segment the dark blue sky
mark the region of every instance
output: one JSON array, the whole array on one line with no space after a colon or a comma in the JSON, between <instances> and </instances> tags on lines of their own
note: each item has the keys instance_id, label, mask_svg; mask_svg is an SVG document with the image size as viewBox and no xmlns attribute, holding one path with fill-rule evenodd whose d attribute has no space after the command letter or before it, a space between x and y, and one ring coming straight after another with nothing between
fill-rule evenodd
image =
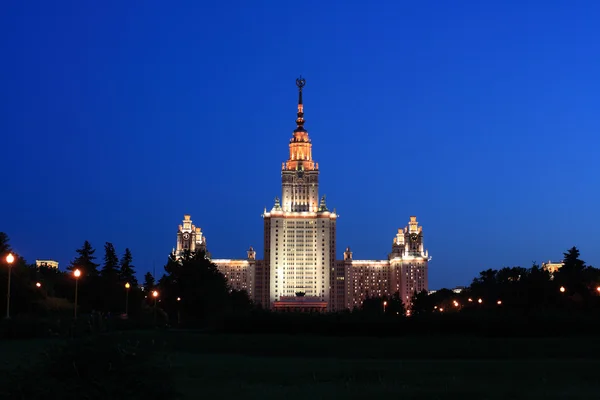
<instances>
[{"instance_id":1,"label":"dark blue sky","mask_svg":"<svg viewBox=\"0 0 600 400\"><path fill-rule=\"evenodd\" d=\"M175 242L177 226L186 212L204 230L214 257L241 258L250 244L263 256L261 211L281 193L280 170L294 125L297 92L293 81L300 73L308 80L304 96L306 124L313 142L313 154L321 169L320 191L339 212L337 256L350 244L357 259L386 258L396 231L414 214L424 226L425 242L433 258L429 269L430 288L467 284L480 270L559 259L567 248L576 244L587 262L600 267L600 250L595 229L600 224L598 171L600 88L599 2L593 1L436 1L171 2L145 1L10 1L0 7L0 115L2 188L0 198L0 230L9 233L13 247L28 259L54 258L65 268L85 239L90 240L102 258L104 241L112 241L120 253L130 246L140 275L155 266L159 272Z\"/></svg>"}]
</instances>

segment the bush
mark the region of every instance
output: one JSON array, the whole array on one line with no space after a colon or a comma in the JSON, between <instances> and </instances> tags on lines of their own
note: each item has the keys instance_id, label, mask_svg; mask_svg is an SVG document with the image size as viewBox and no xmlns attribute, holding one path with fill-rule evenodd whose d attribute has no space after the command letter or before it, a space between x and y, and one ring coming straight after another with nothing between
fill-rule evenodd
<instances>
[{"instance_id":1,"label":"bush","mask_svg":"<svg viewBox=\"0 0 600 400\"><path fill-rule=\"evenodd\" d=\"M40 365L15 371L9 378L7 383L0 390L0 398L11 399L83 398L88 399L171 399L179 397L173 387L170 372L170 364L162 351L162 346L158 345L150 338L134 342L125 339L118 335L98 335L70 341L65 345L61 345L51 349L45 354Z\"/></svg>"}]
</instances>

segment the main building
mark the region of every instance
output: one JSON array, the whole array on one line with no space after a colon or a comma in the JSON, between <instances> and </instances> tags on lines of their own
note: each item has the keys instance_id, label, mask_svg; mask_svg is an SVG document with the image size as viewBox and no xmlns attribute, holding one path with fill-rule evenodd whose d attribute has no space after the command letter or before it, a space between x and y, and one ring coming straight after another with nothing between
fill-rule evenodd
<instances>
[{"instance_id":1,"label":"main building","mask_svg":"<svg viewBox=\"0 0 600 400\"><path fill-rule=\"evenodd\" d=\"M344 260L336 260L336 226L338 214L327 207L325 196L319 197L319 164L312 158L312 142L304 126L303 91L306 81L300 77L296 82L299 92L296 126L289 144L289 158L282 165L282 199L276 197L272 209L263 211L264 227L264 260L256 260L256 251L250 246L245 260L211 259L226 277L232 289L246 290L252 299L266 308L301 311L337 311L359 307L366 298L372 296L389 296L397 292L405 304L409 303L413 293L428 289L428 262L430 258L423 244L423 232L415 217L411 216L408 225L394 236L391 252L386 260L355 260L349 247L344 251ZM201 230L193 224L190 215L186 215L178 230L176 251L177 256L186 250L207 252L206 239Z\"/></svg>"}]
</instances>

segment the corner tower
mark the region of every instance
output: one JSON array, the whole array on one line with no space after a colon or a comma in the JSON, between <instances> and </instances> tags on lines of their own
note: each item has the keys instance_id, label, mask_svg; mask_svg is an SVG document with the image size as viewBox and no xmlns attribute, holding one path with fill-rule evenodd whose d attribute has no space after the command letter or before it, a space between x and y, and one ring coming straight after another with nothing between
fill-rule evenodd
<instances>
[{"instance_id":1,"label":"corner tower","mask_svg":"<svg viewBox=\"0 0 600 400\"><path fill-rule=\"evenodd\" d=\"M318 184L319 170L312 157L312 143L304 126L303 90L307 81L301 77L296 80L298 96L296 127L289 142L289 156L287 161L282 164L282 199L276 198L272 210L263 212L264 224L264 242L265 254L264 261L268 278L269 306L301 308L307 305L321 309L329 304L331 288L331 272L335 262L336 234L337 213L329 211L324 196L319 200Z\"/></svg>"}]
</instances>

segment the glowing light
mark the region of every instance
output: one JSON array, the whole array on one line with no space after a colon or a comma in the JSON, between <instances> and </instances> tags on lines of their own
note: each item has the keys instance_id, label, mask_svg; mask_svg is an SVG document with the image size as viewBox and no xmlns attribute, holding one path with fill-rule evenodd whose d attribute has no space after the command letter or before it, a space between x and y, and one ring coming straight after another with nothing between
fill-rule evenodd
<instances>
[{"instance_id":1,"label":"glowing light","mask_svg":"<svg viewBox=\"0 0 600 400\"><path fill-rule=\"evenodd\" d=\"M14 255L11 253L9 253L6 258L6 261L9 265L13 263L15 259Z\"/></svg>"},{"instance_id":2,"label":"glowing light","mask_svg":"<svg viewBox=\"0 0 600 400\"><path fill-rule=\"evenodd\" d=\"M79 269L75 269L73 272L74 276L77 278L79 278L81 275L81 271Z\"/></svg>"},{"instance_id":3,"label":"glowing light","mask_svg":"<svg viewBox=\"0 0 600 400\"><path fill-rule=\"evenodd\" d=\"M499 299L497 302L498 305L501 305L502 303L501 299L500 301Z\"/></svg>"},{"instance_id":4,"label":"glowing light","mask_svg":"<svg viewBox=\"0 0 600 400\"><path fill-rule=\"evenodd\" d=\"M483 302L481 298L479 298L478 301L479 305L480 304Z\"/></svg>"},{"instance_id":5,"label":"glowing light","mask_svg":"<svg viewBox=\"0 0 600 400\"><path fill-rule=\"evenodd\" d=\"M385 306L388 304L387 301L384 301L383 304Z\"/></svg>"},{"instance_id":6,"label":"glowing light","mask_svg":"<svg viewBox=\"0 0 600 400\"><path fill-rule=\"evenodd\" d=\"M439 306L434 306L434 309L437 309L438 307Z\"/></svg>"},{"instance_id":7,"label":"glowing light","mask_svg":"<svg viewBox=\"0 0 600 400\"><path fill-rule=\"evenodd\" d=\"M468 298L468 302L472 302L473 301L472 298Z\"/></svg>"},{"instance_id":8,"label":"glowing light","mask_svg":"<svg viewBox=\"0 0 600 400\"><path fill-rule=\"evenodd\" d=\"M156 290L152 292L152 296L156 298L157 296L158 298L158 293Z\"/></svg>"},{"instance_id":9,"label":"glowing light","mask_svg":"<svg viewBox=\"0 0 600 400\"><path fill-rule=\"evenodd\" d=\"M455 300L453 303L455 307L458 307L459 305L459 303Z\"/></svg>"},{"instance_id":10,"label":"glowing light","mask_svg":"<svg viewBox=\"0 0 600 400\"><path fill-rule=\"evenodd\" d=\"M127 282L125 285L125 288L128 289L132 286Z\"/></svg>"},{"instance_id":11,"label":"glowing light","mask_svg":"<svg viewBox=\"0 0 600 400\"><path fill-rule=\"evenodd\" d=\"M445 310L443 308L439 308L439 311L442 312Z\"/></svg>"},{"instance_id":12,"label":"glowing light","mask_svg":"<svg viewBox=\"0 0 600 400\"><path fill-rule=\"evenodd\" d=\"M566 290L564 286L561 286L559 290L560 290L561 293L564 293Z\"/></svg>"},{"instance_id":13,"label":"glowing light","mask_svg":"<svg viewBox=\"0 0 600 400\"><path fill-rule=\"evenodd\" d=\"M599 285L596 289L597 292L600 292L600 287Z\"/></svg>"},{"instance_id":14,"label":"glowing light","mask_svg":"<svg viewBox=\"0 0 600 400\"><path fill-rule=\"evenodd\" d=\"M34 285L36 285L36 287L40 288L42 286L40 282L38 282Z\"/></svg>"},{"instance_id":15,"label":"glowing light","mask_svg":"<svg viewBox=\"0 0 600 400\"><path fill-rule=\"evenodd\" d=\"M181 301L181 297L177 297L177 301Z\"/></svg>"}]
</instances>

